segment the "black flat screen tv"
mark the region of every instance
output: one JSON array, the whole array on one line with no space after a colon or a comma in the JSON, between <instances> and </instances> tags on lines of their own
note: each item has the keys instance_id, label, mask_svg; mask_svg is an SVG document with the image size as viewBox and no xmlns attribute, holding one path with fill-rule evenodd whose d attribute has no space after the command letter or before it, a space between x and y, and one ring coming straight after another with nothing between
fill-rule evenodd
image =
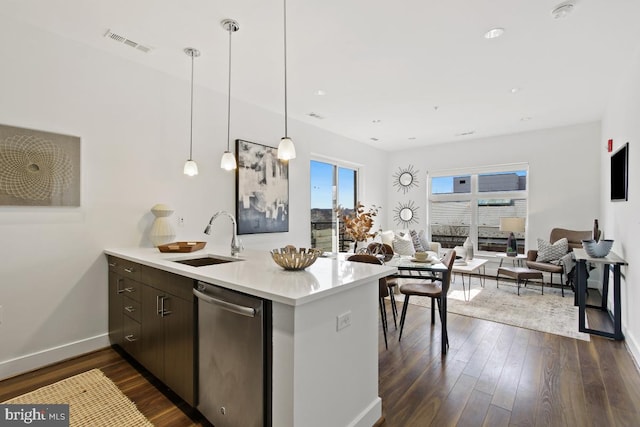
<instances>
[{"instance_id":1,"label":"black flat screen tv","mask_svg":"<svg viewBox=\"0 0 640 427\"><path fill-rule=\"evenodd\" d=\"M611 156L611 201L628 201L628 169L629 143L627 142L617 151Z\"/></svg>"}]
</instances>

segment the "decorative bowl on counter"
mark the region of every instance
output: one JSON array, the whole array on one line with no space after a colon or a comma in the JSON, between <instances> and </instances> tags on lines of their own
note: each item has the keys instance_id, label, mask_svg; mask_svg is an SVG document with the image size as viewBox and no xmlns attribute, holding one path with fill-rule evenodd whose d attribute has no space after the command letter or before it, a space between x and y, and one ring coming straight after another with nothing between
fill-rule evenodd
<instances>
[{"instance_id":1,"label":"decorative bowl on counter","mask_svg":"<svg viewBox=\"0 0 640 427\"><path fill-rule=\"evenodd\" d=\"M179 241L165 244L157 246L160 252L191 252L199 250L206 246L206 242L202 241L192 241L194 242Z\"/></svg>"},{"instance_id":2,"label":"decorative bowl on counter","mask_svg":"<svg viewBox=\"0 0 640 427\"><path fill-rule=\"evenodd\" d=\"M610 240L604 239L597 242L592 239L588 240L582 240L582 245L586 253L591 257L595 258L599 258L606 257L609 253L612 247L614 240Z\"/></svg>"},{"instance_id":3,"label":"decorative bowl on counter","mask_svg":"<svg viewBox=\"0 0 640 427\"><path fill-rule=\"evenodd\" d=\"M303 248L298 249L293 246L289 245L283 248L275 249L271 250L271 254L274 261L280 266L287 270L302 270L313 264L322 252L321 250L310 248L309 249Z\"/></svg>"}]
</instances>

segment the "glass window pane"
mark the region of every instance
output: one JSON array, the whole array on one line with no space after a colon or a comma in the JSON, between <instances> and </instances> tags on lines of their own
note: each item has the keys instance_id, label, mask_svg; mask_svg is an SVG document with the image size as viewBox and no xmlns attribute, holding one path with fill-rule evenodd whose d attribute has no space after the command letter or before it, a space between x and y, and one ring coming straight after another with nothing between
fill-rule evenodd
<instances>
[{"instance_id":1,"label":"glass window pane","mask_svg":"<svg viewBox=\"0 0 640 427\"><path fill-rule=\"evenodd\" d=\"M456 246L461 246L469 235L471 220L471 214L470 201L455 201L451 202L431 202L430 225L432 237L432 241L440 243L443 248L452 248Z\"/></svg>"},{"instance_id":2,"label":"glass window pane","mask_svg":"<svg viewBox=\"0 0 640 427\"><path fill-rule=\"evenodd\" d=\"M526 190L526 171L512 171L508 172L481 174L478 177L478 192L484 192L511 191L519 191Z\"/></svg>"},{"instance_id":3,"label":"glass window pane","mask_svg":"<svg viewBox=\"0 0 640 427\"><path fill-rule=\"evenodd\" d=\"M434 177L432 180L431 194L466 194L471 192L471 176L447 176L445 177Z\"/></svg>"},{"instance_id":4,"label":"glass window pane","mask_svg":"<svg viewBox=\"0 0 640 427\"><path fill-rule=\"evenodd\" d=\"M338 169L338 186L337 205L345 209L345 214L353 212L357 202L356 198L357 196L356 192L357 174L356 170L340 167ZM341 220L340 225L340 231L338 234L338 250L344 252L349 249L349 245L352 241L344 232L344 224Z\"/></svg>"},{"instance_id":5,"label":"glass window pane","mask_svg":"<svg viewBox=\"0 0 640 427\"><path fill-rule=\"evenodd\" d=\"M483 199L478 201L478 216L477 220L478 228L478 249L482 251L505 252L507 239L510 232L500 231L500 218L526 218L527 214L527 206L526 199ZM518 253L524 253L524 243L525 232L514 232L517 242L517 249Z\"/></svg>"},{"instance_id":6,"label":"glass window pane","mask_svg":"<svg viewBox=\"0 0 640 427\"><path fill-rule=\"evenodd\" d=\"M311 197L311 246L329 252L333 251L332 246L332 241L335 234L334 193L334 165L316 161L311 161L310 167Z\"/></svg>"},{"instance_id":7,"label":"glass window pane","mask_svg":"<svg viewBox=\"0 0 640 427\"><path fill-rule=\"evenodd\" d=\"M347 251L350 241L344 239L344 231L336 229L337 225L336 218L336 208L341 205L347 214L353 211L357 202L357 170L339 167L334 164L317 161L310 161L311 200L311 246L326 251ZM339 223L342 229L342 222Z\"/></svg>"}]
</instances>

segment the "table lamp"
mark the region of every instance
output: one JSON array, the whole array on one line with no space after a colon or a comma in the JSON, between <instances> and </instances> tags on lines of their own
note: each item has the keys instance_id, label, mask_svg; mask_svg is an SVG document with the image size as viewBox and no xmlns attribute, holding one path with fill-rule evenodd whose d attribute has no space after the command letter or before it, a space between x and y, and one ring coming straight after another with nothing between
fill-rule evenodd
<instances>
[{"instance_id":1,"label":"table lamp","mask_svg":"<svg viewBox=\"0 0 640 427\"><path fill-rule=\"evenodd\" d=\"M507 240L507 252L509 252L509 248L513 249L513 253L517 254L517 241L514 232L525 232L525 218L515 217L507 217L505 218L500 218L500 225L499 230L504 232L508 232L510 233Z\"/></svg>"}]
</instances>

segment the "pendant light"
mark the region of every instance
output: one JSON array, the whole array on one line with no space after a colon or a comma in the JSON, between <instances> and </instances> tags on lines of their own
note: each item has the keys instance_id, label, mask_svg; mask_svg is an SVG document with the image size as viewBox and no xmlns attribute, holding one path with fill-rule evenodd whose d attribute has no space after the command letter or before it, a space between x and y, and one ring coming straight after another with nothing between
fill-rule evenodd
<instances>
[{"instance_id":1,"label":"pendant light","mask_svg":"<svg viewBox=\"0 0 640 427\"><path fill-rule=\"evenodd\" d=\"M191 57L191 97L190 130L190 148L189 159L185 163L183 171L185 175L194 176L198 174L198 168L196 162L192 158L192 145L193 123L193 92L194 58L200 56L200 51L196 49L192 48L184 48L184 53Z\"/></svg>"},{"instance_id":2,"label":"pendant light","mask_svg":"<svg viewBox=\"0 0 640 427\"><path fill-rule=\"evenodd\" d=\"M285 136L281 140L278 147L277 158L283 160L287 160L294 159L296 156L295 147L293 141L288 137L287 118L287 47L286 24L286 0L283 0L284 6L284 96L284 106L285 128Z\"/></svg>"},{"instance_id":3,"label":"pendant light","mask_svg":"<svg viewBox=\"0 0 640 427\"><path fill-rule=\"evenodd\" d=\"M220 22L222 26L229 34L229 40L228 83L228 112L227 135L227 149L223 154L220 165L222 169L229 171L233 170L237 168L236 160L234 154L230 150L230 116L231 94L231 39L232 33L239 30L239 24L234 20L230 19L226 19Z\"/></svg>"}]
</instances>

